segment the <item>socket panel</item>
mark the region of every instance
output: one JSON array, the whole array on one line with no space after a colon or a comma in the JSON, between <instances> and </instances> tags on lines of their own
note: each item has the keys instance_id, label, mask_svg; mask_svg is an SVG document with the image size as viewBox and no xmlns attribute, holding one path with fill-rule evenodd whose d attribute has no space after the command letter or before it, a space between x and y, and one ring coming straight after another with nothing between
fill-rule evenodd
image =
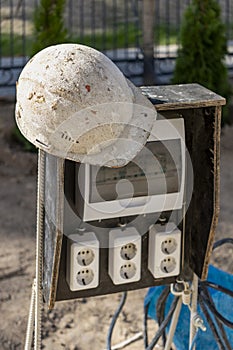
<instances>
[{"instance_id":1,"label":"socket panel","mask_svg":"<svg viewBox=\"0 0 233 350\"><path fill-rule=\"evenodd\" d=\"M154 278L163 278L168 277L175 276L179 275L180 271L181 259L181 232L174 223L168 223L164 225L156 224L151 226L149 230L149 241L148 264L148 268L152 274Z\"/></svg>"},{"instance_id":2,"label":"socket panel","mask_svg":"<svg viewBox=\"0 0 233 350\"><path fill-rule=\"evenodd\" d=\"M126 230L119 228L112 229L109 233L109 256L108 272L114 284L116 285L135 282L140 280L141 276L141 237L136 228L128 226Z\"/></svg>"},{"instance_id":3,"label":"socket panel","mask_svg":"<svg viewBox=\"0 0 233 350\"><path fill-rule=\"evenodd\" d=\"M93 232L84 232L82 235L78 234L73 234L68 237L67 248L67 266L66 279L71 291L77 291L87 289L96 288L99 284L99 242L96 236Z\"/></svg>"}]
</instances>

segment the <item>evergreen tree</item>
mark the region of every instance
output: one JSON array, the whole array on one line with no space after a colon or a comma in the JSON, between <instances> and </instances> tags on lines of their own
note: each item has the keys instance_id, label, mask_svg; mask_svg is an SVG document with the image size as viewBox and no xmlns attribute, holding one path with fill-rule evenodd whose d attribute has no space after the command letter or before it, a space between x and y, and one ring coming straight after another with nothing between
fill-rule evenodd
<instances>
[{"instance_id":1,"label":"evergreen tree","mask_svg":"<svg viewBox=\"0 0 233 350\"><path fill-rule=\"evenodd\" d=\"M34 17L35 37L35 41L33 45L32 54L34 54L46 47L52 45L63 43L67 41L67 31L64 26L63 15L64 14L65 0L41 0L40 3L36 9Z\"/></svg>"},{"instance_id":2,"label":"evergreen tree","mask_svg":"<svg viewBox=\"0 0 233 350\"><path fill-rule=\"evenodd\" d=\"M178 55L175 68L173 83L198 83L221 95L227 99L230 97L231 91L230 85L228 79L227 70L224 61L227 50L227 42L225 32L225 28L221 21L221 10L219 5L216 0L193 0L191 4L186 11L181 29L181 47L178 51ZM227 122L227 110L225 107L224 114L224 122Z\"/></svg>"}]
</instances>

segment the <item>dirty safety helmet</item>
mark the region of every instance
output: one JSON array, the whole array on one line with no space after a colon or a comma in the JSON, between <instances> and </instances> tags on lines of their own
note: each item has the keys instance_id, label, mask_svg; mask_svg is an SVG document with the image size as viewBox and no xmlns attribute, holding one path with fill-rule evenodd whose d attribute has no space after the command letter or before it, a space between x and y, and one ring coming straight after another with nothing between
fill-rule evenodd
<instances>
[{"instance_id":1,"label":"dirty safety helmet","mask_svg":"<svg viewBox=\"0 0 233 350\"><path fill-rule=\"evenodd\" d=\"M48 47L35 55L26 65L20 75L17 85L16 122L21 132L32 144L53 155L76 161L98 165L115 166L123 166L133 159L142 148L146 142L156 118L156 112L153 106L140 90L127 80L114 63L103 54L92 48L77 44L61 44Z\"/></svg>"}]
</instances>

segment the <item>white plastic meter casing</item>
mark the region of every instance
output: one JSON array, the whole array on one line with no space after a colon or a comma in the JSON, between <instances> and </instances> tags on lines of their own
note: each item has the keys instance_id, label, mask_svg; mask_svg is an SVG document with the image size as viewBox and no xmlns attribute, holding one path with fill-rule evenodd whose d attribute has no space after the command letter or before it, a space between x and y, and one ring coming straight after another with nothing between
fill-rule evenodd
<instances>
[{"instance_id":1,"label":"white plastic meter casing","mask_svg":"<svg viewBox=\"0 0 233 350\"><path fill-rule=\"evenodd\" d=\"M145 149L140 152L135 159L123 168L113 169L102 167L98 168L88 164L80 164L76 179L78 186L76 186L76 203L77 209L83 221L88 221L135 215L140 215L171 210L181 209L183 204L185 177L185 140L184 121L181 117L177 119L163 120L156 120L147 144L158 153L162 145L165 156L165 161L172 162L176 168L172 170L166 171L166 163L161 172L161 163L159 159L159 154L154 154L150 149L147 153ZM134 188L133 194L129 190L129 197L127 197L127 191L120 191L125 195L121 198L118 193L117 198L111 197L118 185L126 186L126 182ZM135 193L135 188L140 186L137 184L148 185L148 192L144 191L139 191ZM140 163L138 167L138 175L135 171L134 161L137 165L137 161ZM122 169L126 172L123 181L121 176ZM178 187L172 187L175 181L179 182ZM174 177L176 172L177 179ZM169 190L167 186L171 187Z\"/></svg>"}]
</instances>

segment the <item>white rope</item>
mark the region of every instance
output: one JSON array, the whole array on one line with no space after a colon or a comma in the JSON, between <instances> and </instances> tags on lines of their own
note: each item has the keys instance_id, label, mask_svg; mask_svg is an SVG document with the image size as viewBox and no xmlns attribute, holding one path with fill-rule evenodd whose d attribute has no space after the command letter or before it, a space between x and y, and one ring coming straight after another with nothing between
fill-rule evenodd
<instances>
[{"instance_id":1,"label":"white rope","mask_svg":"<svg viewBox=\"0 0 233 350\"><path fill-rule=\"evenodd\" d=\"M41 322L42 300L42 265L43 243L43 225L44 203L44 188L45 156L44 151L39 149L38 156L38 166L37 201L37 230L36 253L36 288L35 311L35 327L34 350L41 350Z\"/></svg>"},{"instance_id":2,"label":"white rope","mask_svg":"<svg viewBox=\"0 0 233 350\"><path fill-rule=\"evenodd\" d=\"M33 330L35 318L35 303L36 285L36 280L34 279L32 287L31 298L30 307L29 311L27 328L26 335L25 345L24 350L29 350L31 349L33 333Z\"/></svg>"},{"instance_id":3,"label":"white rope","mask_svg":"<svg viewBox=\"0 0 233 350\"><path fill-rule=\"evenodd\" d=\"M42 265L43 243L43 231L44 199L44 187L45 155L44 151L39 149L38 158L38 168L37 191L37 227L36 234L37 238L36 241L36 277L33 283L31 299L29 314L28 318L28 322L26 335L25 346L24 350L30 350L32 345L32 341L34 325L35 322L34 345L34 350L41 350L41 322L42 300Z\"/></svg>"}]
</instances>

